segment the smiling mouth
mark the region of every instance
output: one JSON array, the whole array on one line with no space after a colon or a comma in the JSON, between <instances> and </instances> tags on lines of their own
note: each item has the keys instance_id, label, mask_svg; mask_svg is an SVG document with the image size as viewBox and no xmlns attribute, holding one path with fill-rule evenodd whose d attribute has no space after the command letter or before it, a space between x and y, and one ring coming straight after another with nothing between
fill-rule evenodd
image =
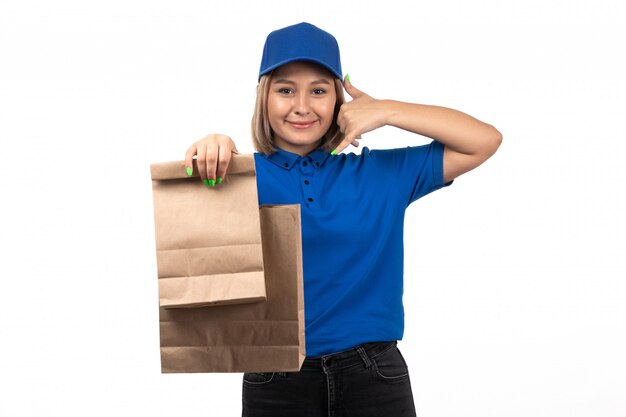
<instances>
[{"instance_id":1,"label":"smiling mouth","mask_svg":"<svg viewBox=\"0 0 626 417\"><path fill-rule=\"evenodd\" d=\"M314 125L317 121L296 122L291 121L287 121L289 124L298 129L305 129L310 127Z\"/></svg>"}]
</instances>

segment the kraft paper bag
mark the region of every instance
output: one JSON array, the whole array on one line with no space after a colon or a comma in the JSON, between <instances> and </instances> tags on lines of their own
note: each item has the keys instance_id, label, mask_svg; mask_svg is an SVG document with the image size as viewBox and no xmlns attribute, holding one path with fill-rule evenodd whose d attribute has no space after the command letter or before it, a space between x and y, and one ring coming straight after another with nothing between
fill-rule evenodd
<instances>
[{"instance_id":1,"label":"kraft paper bag","mask_svg":"<svg viewBox=\"0 0 626 417\"><path fill-rule=\"evenodd\" d=\"M259 212L254 162L253 155L233 155L226 175L222 184L209 189L199 178L195 159L192 177L188 177L184 161L151 164L153 193L159 296L159 306L166 308L190 308L200 306L264 301L266 298Z\"/></svg>"},{"instance_id":2,"label":"kraft paper bag","mask_svg":"<svg viewBox=\"0 0 626 417\"><path fill-rule=\"evenodd\" d=\"M267 294L267 301L258 303L216 306L190 309L160 309L160 345L162 373L197 372L279 372L299 371L305 357L304 311L300 214L300 205L262 206L260 210L263 255Z\"/></svg>"}]
</instances>

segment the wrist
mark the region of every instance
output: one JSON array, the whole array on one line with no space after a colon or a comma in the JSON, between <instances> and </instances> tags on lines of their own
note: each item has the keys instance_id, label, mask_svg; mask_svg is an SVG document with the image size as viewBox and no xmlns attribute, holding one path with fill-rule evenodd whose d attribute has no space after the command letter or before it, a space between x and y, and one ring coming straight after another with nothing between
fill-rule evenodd
<instances>
[{"instance_id":1,"label":"wrist","mask_svg":"<svg viewBox=\"0 0 626 417\"><path fill-rule=\"evenodd\" d=\"M383 109L384 119L384 124L391 126L397 126L400 113L401 115L401 103L395 100L385 99L381 100L380 99L381 107Z\"/></svg>"}]
</instances>

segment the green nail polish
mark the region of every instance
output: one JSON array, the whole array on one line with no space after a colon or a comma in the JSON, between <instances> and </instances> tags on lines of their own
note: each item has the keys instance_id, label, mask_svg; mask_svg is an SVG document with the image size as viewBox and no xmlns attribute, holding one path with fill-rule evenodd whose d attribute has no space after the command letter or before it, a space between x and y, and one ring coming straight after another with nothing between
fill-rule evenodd
<instances>
[{"instance_id":1,"label":"green nail polish","mask_svg":"<svg viewBox=\"0 0 626 417\"><path fill-rule=\"evenodd\" d=\"M334 149L331 153L331 155L336 155L337 153L337 149Z\"/></svg>"},{"instance_id":2,"label":"green nail polish","mask_svg":"<svg viewBox=\"0 0 626 417\"><path fill-rule=\"evenodd\" d=\"M209 186L210 184L210 180L206 179L204 179L203 182L206 186Z\"/></svg>"},{"instance_id":3,"label":"green nail polish","mask_svg":"<svg viewBox=\"0 0 626 417\"><path fill-rule=\"evenodd\" d=\"M188 166L186 169L187 175L190 176L192 175L192 168Z\"/></svg>"},{"instance_id":4,"label":"green nail polish","mask_svg":"<svg viewBox=\"0 0 626 417\"><path fill-rule=\"evenodd\" d=\"M351 83L349 74L346 74L345 78L348 83Z\"/></svg>"},{"instance_id":5,"label":"green nail polish","mask_svg":"<svg viewBox=\"0 0 626 417\"><path fill-rule=\"evenodd\" d=\"M209 185L210 187L214 187L215 185L215 180L207 180L209 181Z\"/></svg>"},{"instance_id":6,"label":"green nail polish","mask_svg":"<svg viewBox=\"0 0 626 417\"><path fill-rule=\"evenodd\" d=\"M222 183L223 179L222 177L218 177L216 182L218 185Z\"/></svg>"}]
</instances>

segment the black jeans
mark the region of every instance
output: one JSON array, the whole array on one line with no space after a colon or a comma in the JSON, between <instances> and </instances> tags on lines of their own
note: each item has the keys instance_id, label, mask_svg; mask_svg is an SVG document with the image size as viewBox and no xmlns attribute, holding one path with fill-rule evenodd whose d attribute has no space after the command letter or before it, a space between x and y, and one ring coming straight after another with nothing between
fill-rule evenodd
<instances>
[{"instance_id":1,"label":"black jeans","mask_svg":"<svg viewBox=\"0 0 626 417\"><path fill-rule=\"evenodd\" d=\"M300 372L276 373L245 373L243 379L243 417L411 417L416 415L407 366L395 342L386 342L368 343L347 351L319 357L306 357Z\"/></svg>"}]
</instances>

